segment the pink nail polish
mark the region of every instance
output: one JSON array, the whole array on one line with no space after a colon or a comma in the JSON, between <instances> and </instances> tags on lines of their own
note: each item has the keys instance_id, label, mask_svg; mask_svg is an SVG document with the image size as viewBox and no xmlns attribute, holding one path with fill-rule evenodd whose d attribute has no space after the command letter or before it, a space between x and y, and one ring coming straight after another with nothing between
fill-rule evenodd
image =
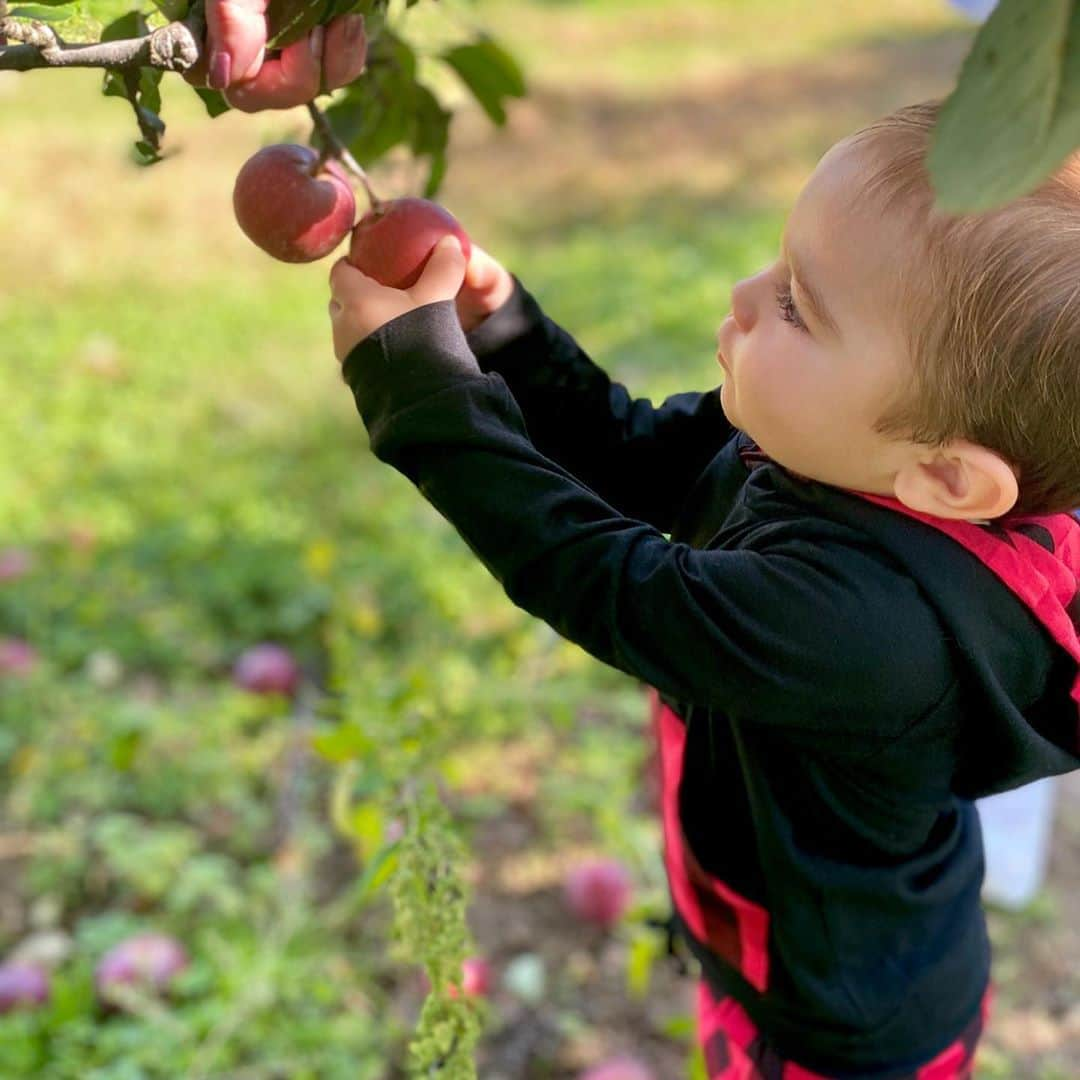
<instances>
[{"instance_id":1,"label":"pink nail polish","mask_svg":"<svg viewBox=\"0 0 1080 1080\"><path fill-rule=\"evenodd\" d=\"M350 44L354 44L364 36L364 19L363 15L355 15L350 17L345 34L346 41Z\"/></svg>"},{"instance_id":2,"label":"pink nail polish","mask_svg":"<svg viewBox=\"0 0 1080 1080\"><path fill-rule=\"evenodd\" d=\"M208 74L208 85L214 90L223 90L228 86L231 73L231 57L228 52L220 51L215 51L210 55Z\"/></svg>"},{"instance_id":3,"label":"pink nail polish","mask_svg":"<svg viewBox=\"0 0 1080 1080\"><path fill-rule=\"evenodd\" d=\"M323 49L325 33L325 28L321 25L314 28L311 33L309 39L309 45L313 58L317 60L321 60L323 53Z\"/></svg>"}]
</instances>

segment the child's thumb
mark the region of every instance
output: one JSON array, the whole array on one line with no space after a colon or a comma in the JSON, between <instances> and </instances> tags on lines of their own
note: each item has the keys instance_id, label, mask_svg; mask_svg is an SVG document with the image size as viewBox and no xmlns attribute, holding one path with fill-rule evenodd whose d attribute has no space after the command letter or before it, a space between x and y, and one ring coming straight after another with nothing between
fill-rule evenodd
<instances>
[{"instance_id":1,"label":"child's thumb","mask_svg":"<svg viewBox=\"0 0 1080 1080\"><path fill-rule=\"evenodd\" d=\"M441 239L434 248L414 289L414 294L418 292L431 299L447 299L455 297L464 279L466 267L466 259L457 236L450 234Z\"/></svg>"}]
</instances>

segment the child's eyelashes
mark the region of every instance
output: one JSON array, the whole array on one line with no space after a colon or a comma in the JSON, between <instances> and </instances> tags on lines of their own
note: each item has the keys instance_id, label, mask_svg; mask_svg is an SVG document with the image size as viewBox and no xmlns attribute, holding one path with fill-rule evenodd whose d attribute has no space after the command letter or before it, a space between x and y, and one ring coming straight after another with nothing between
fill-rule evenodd
<instances>
[{"instance_id":1,"label":"child's eyelashes","mask_svg":"<svg viewBox=\"0 0 1080 1080\"><path fill-rule=\"evenodd\" d=\"M808 329L803 321L795 304L790 286L785 283L778 283L775 290L776 298L780 310L781 318L804 331Z\"/></svg>"}]
</instances>

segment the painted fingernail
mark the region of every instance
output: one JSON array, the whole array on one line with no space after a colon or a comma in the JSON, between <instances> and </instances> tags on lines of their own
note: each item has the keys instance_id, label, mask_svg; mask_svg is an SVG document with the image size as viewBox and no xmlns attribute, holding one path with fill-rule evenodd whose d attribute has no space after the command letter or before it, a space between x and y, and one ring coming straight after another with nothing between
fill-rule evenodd
<instances>
[{"instance_id":1,"label":"painted fingernail","mask_svg":"<svg viewBox=\"0 0 1080 1080\"><path fill-rule=\"evenodd\" d=\"M312 56L317 60L321 60L323 53L323 49L325 33L324 27L320 25L312 30L309 41Z\"/></svg>"},{"instance_id":2,"label":"painted fingernail","mask_svg":"<svg viewBox=\"0 0 1080 1080\"><path fill-rule=\"evenodd\" d=\"M208 85L214 90L223 90L228 86L231 73L231 57L229 53L224 51L213 51L210 57L208 72Z\"/></svg>"},{"instance_id":3,"label":"painted fingernail","mask_svg":"<svg viewBox=\"0 0 1080 1080\"><path fill-rule=\"evenodd\" d=\"M358 15L349 16L345 32L345 39L350 44L354 44L364 35L364 18L362 14Z\"/></svg>"}]
</instances>

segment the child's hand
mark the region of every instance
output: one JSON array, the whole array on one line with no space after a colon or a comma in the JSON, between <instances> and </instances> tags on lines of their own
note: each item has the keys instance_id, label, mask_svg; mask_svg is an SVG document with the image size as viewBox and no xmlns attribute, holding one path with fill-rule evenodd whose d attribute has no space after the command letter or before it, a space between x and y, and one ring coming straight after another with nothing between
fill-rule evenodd
<instances>
[{"instance_id":1,"label":"child's hand","mask_svg":"<svg viewBox=\"0 0 1080 1080\"><path fill-rule=\"evenodd\" d=\"M464 282L456 298L456 305L460 323L467 334L509 299L514 289L513 278L507 270L484 250L473 244Z\"/></svg>"},{"instance_id":2,"label":"child's hand","mask_svg":"<svg viewBox=\"0 0 1080 1080\"><path fill-rule=\"evenodd\" d=\"M343 362L353 347L384 325L401 315L428 304L456 298L465 277L466 261L458 240L452 236L446 236L436 245L419 279L408 289L400 290L384 286L355 268L343 256L333 265L330 275L331 300L328 307L333 329L334 351L339 362Z\"/></svg>"}]
</instances>

